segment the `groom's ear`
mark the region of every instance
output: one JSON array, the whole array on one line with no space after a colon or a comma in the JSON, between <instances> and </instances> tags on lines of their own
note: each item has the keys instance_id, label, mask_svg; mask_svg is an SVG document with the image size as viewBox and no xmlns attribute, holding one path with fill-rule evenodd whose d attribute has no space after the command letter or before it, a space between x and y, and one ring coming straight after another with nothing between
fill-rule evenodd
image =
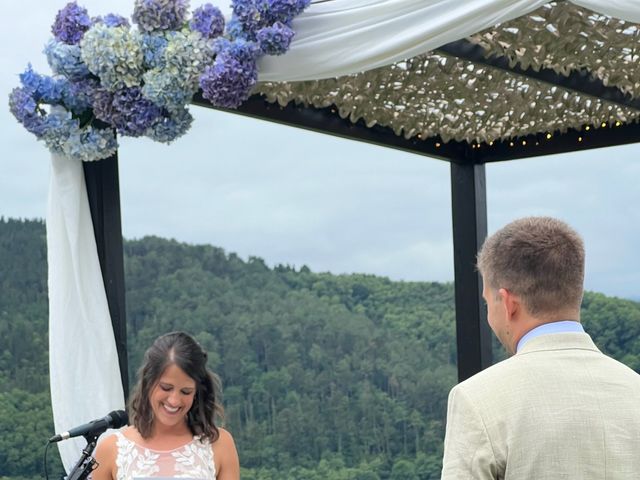
<instances>
[{"instance_id":1,"label":"groom's ear","mask_svg":"<svg viewBox=\"0 0 640 480\"><path fill-rule=\"evenodd\" d=\"M522 305L519 297L509 290L504 288L500 288L498 292L500 302L506 313L509 320L513 317L519 312L522 307Z\"/></svg>"}]
</instances>

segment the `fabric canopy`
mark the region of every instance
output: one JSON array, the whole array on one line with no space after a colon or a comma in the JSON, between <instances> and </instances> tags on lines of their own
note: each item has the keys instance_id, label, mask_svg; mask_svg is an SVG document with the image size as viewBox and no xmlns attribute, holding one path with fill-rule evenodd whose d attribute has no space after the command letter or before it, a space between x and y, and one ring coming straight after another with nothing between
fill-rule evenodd
<instances>
[{"instance_id":1,"label":"fabric canopy","mask_svg":"<svg viewBox=\"0 0 640 480\"><path fill-rule=\"evenodd\" d=\"M59 433L104 416L110 411L124 408L124 397L119 371L117 352L97 252L81 161L55 155L52 158L52 169L47 217L48 279L50 319L49 323L50 384L55 431ZM68 473L72 468L86 442L80 438L59 443L60 456Z\"/></svg>"},{"instance_id":2,"label":"fabric canopy","mask_svg":"<svg viewBox=\"0 0 640 480\"><path fill-rule=\"evenodd\" d=\"M484 156L517 138L519 145L528 136L528 153L543 137L547 144L556 133L564 134L572 130L587 133L585 145L590 145L596 130L638 122L640 109L615 101L615 96L590 95L584 86L602 84L610 92L625 93L627 99L640 97L640 66L633 54L633 45L637 43L640 25L598 14L569 1L543 5L528 14L488 28L447 46L368 71L329 79L292 82L260 82L253 91L270 103L301 112L301 106L318 110L331 109L334 115L355 124L388 128L418 148L452 141L484 146L477 154ZM562 79L578 72L590 72L581 81L562 89ZM531 73L545 71L548 78L557 73L556 82L521 73L526 70ZM500 68L491 62L501 63L509 69ZM465 56L477 54L475 61Z\"/></svg>"},{"instance_id":3,"label":"fabric canopy","mask_svg":"<svg viewBox=\"0 0 640 480\"><path fill-rule=\"evenodd\" d=\"M468 36L495 25L527 14L549 2L544 0L330 0L314 3L294 21L295 36L290 49L286 55L275 57L263 57L259 66L259 81L297 81L322 79L342 76L370 70L419 55L448 43ZM634 22L640 22L640 4L635 0L571 0L574 4L590 9L598 13Z\"/></svg>"}]
</instances>

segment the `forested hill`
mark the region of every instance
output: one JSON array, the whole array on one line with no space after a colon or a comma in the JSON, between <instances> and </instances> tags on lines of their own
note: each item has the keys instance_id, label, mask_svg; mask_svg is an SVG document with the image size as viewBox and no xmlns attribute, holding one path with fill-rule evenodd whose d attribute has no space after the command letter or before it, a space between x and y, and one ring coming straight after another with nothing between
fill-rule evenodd
<instances>
[{"instance_id":1,"label":"forested hill","mask_svg":"<svg viewBox=\"0 0 640 480\"><path fill-rule=\"evenodd\" d=\"M269 269L260 258L243 259L211 246L194 246L154 237L125 242L125 258L130 376L133 380L145 347L159 334L178 329L193 333L209 352L210 366L223 380L227 427L235 436L241 459L243 479L348 480L411 480L439 478L447 392L456 381L453 285L422 282L397 282L369 275L334 275L281 266ZM52 432L47 381L46 233L42 222L1 219L0 224L0 477L39 477L41 473L41 447ZM598 345L606 352L640 371L640 304L588 292L584 302L583 321Z\"/></svg>"}]
</instances>

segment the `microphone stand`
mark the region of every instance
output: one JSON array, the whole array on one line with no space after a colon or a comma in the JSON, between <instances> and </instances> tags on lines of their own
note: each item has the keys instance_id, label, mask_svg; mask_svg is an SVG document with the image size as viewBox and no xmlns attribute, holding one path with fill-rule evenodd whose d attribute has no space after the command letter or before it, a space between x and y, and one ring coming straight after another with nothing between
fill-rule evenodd
<instances>
[{"instance_id":1,"label":"microphone stand","mask_svg":"<svg viewBox=\"0 0 640 480\"><path fill-rule=\"evenodd\" d=\"M97 440L99 436L94 434L92 435L88 434L83 437L87 440L87 446L83 449L81 457L66 478L66 480L85 480L94 469L98 467L98 462L91 455L96 446Z\"/></svg>"}]
</instances>

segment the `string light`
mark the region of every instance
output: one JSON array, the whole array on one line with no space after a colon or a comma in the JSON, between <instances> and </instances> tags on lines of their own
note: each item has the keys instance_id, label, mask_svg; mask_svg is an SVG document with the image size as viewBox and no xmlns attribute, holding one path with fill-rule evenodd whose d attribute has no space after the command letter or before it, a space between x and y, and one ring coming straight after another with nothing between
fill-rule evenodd
<instances>
[{"instance_id":1,"label":"string light","mask_svg":"<svg viewBox=\"0 0 640 480\"><path fill-rule=\"evenodd\" d=\"M551 133L547 133L546 135L546 139L548 140L552 138L552 134Z\"/></svg>"}]
</instances>

